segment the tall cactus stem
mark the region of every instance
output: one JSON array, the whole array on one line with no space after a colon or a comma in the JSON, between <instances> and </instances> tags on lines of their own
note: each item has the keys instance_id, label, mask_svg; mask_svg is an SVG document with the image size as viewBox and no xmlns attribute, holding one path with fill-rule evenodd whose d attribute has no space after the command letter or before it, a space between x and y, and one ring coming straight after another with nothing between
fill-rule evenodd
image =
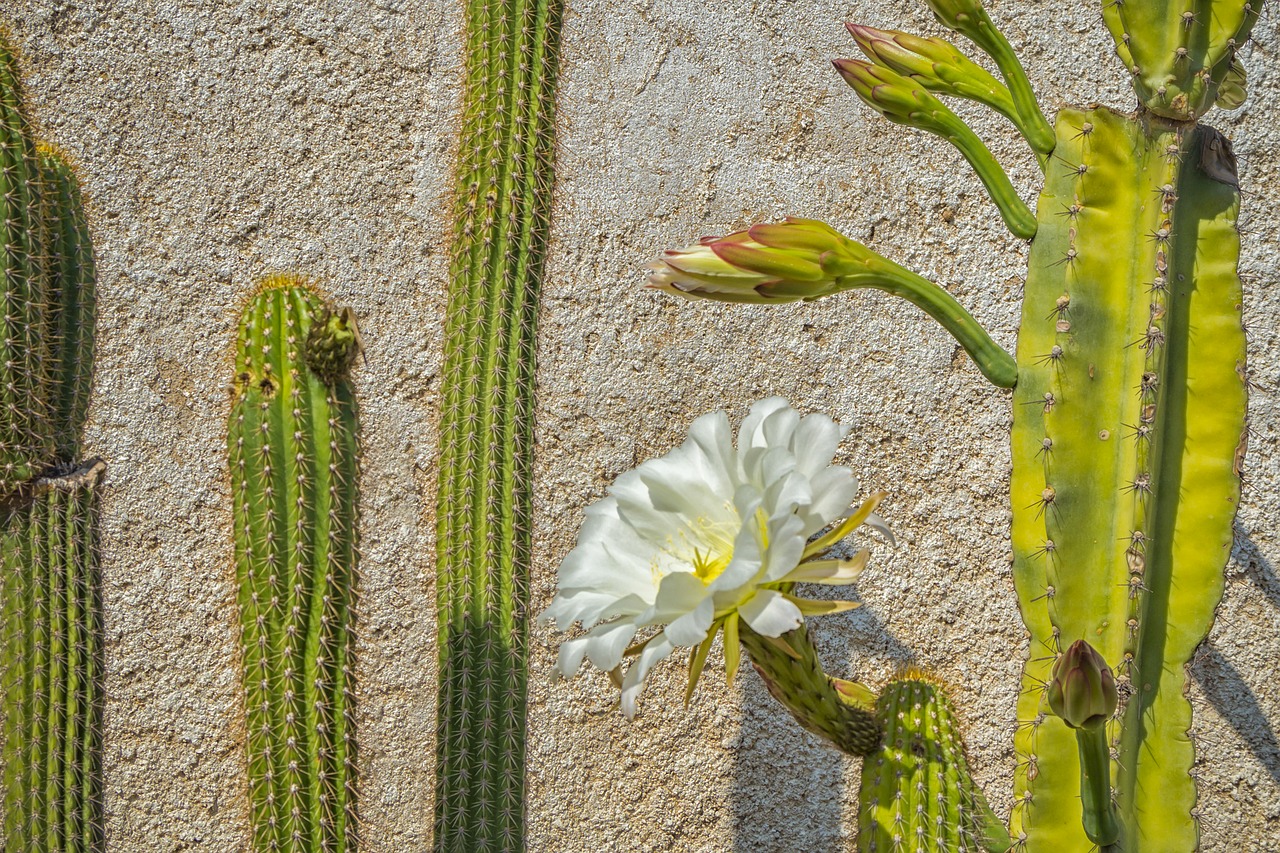
<instances>
[{"instance_id":1,"label":"tall cactus stem","mask_svg":"<svg viewBox=\"0 0 1280 853\"><path fill-rule=\"evenodd\" d=\"M357 846L353 658L357 542L358 420L353 391L345 373L332 373L334 363L350 364L356 345L348 311L335 312L306 282L290 275L270 278L245 309L238 337L232 409L228 432L245 691L252 849L258 853L347 853ZM306 357L308 352L327 354L316 371Z\"/></svg>"},{"instance_id":2,"label":"tall cactus stem","mask_svg":"<svg viewBox=\"0 0 1280 853\"><path fill-rule=\"evenodd\" d=\"M0 541L0 618L0 710L4 719L3 770L4 797L0 802L0 848L10 853L98 853L104 849L102 758L103 689L102 600L97 541L100 485L106 467L99 459L68 472L39 480L26 500L5 510Z\"/></svg>"},{"instance_id":3,"label":"tall cactus stem","mask_svg":"<svg viewBox=\"0 0 1280 853\"><path fill-rule=\"evenodd\" d=\"M0 354L0 495L7 494L42 473L54 460L54 440L50 415L53 347L48 320L49 280L45 264L46 228L42 214L42 182L34 138L20 78L16 53L0 32L0 245L0 301L3 350Z\"/></svg>"},{"instance_id":4,"label":"tall cactus stem","mask_svg":"<svg viewBox=\"0 0 1280 853\"><path fill-rule=\"evenodd\" d=\"M438 506L437 572L440 694L438 699L435 846L439 851L517 851L523 847L527 603L530 551L532 425L537 297L548 237L554 149L554 101L563 0L471 0L466 5L466 80L456 188L456 217L446 329Z\"/></svg>"}]
</instances>

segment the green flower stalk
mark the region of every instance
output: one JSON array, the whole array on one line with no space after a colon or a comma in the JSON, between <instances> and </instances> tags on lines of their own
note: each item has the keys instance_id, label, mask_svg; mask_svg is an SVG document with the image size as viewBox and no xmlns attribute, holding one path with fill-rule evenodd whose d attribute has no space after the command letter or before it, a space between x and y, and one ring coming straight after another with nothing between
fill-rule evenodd
<instances>
[{"instance_id":1,"label":"green flower stalk","mask_svg":"<svg viewBox=\"0 0 1280 853\"><path fill-rule=\"evenodd\" d=\"M900 296L925 311L954 336L989 380L1002 387L1012 387L1018 371L1013 360L954 298L935 284L847 238L824 223L790 217L782 224L763 224L723 237L706 238L698 245L668 252L652 266L647 286L688 298L765 304L814 299L847 290L869 288Z\"/></svg>"},{"instance_id":2,"label":"green flower stalk","mask_svg":"<svg viewBox=\"0 0 1280 853\"><path fill-rule=\"evenodd\" d=\"M1008 177L983 142L965 123L921 84L888 68L859 60L839 59L833 62L837 70L863 101L889 120L925 130L951 142L971 164L997 206L1006 225L1015 236L1029 240L1035 236L1037 225L1035 216L1021 199Z\"/></svg>"},{"instance_id":3,"label":"green flower stalk","mask_svg":"<svg viewBox=\"0 0 1280 853\"><path fill-rule=\"evenodd\" d=\"M1054 663L1046 697L1049 707L1067 726L1075 731L1080 762L1082 809L1082 821L1086 835L1093 842L1103 846L1113 844L1119 839L1121 831L1112 801L1109 743L1104 727L1111 720L1117 709L1118 695L1111 669L1093 647L1083 640L1077 640Z\"/></svg>"}]
</instances>

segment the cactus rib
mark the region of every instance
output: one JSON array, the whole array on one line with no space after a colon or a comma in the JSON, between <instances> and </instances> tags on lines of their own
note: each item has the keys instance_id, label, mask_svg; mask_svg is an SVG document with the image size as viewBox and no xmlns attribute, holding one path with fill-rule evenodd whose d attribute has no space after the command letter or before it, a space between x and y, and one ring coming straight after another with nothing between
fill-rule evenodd
<instances>
[{"instance_id":1,"label":"cactus rib","mask_svg":"<svg viewBox=\"0 0 1280 853\"><path fill-rule=\"evenodd\" d=\"M554 148L554 97L563 6L561 0L472 0L467 5L466 88L457 184L456 218L446 330L438 514L439 679L435 845L438 850L520 850L524 833L526 617L530 555L530 478L537 295L548 236Z\"/></svg>"},{"instance_id":2,"label":"cactus rib","mask_svg":"<svg viewBox=\"0 0 1280 853\"><path fill-rule=\"evenodd\" d=\"M304 358L317 315L332 337L321 349L331 351L356 346L344 327L330 331L327 320L336 314L300 278L279 276L267 280L246 309L238 337L234 402L227 432L233 495L250 782L252 841L254 851L351 851L356 849L354 693L352 652L357 553L358 420L354 395L345 375L324 379Z\"/></svg>"}]
</instances>

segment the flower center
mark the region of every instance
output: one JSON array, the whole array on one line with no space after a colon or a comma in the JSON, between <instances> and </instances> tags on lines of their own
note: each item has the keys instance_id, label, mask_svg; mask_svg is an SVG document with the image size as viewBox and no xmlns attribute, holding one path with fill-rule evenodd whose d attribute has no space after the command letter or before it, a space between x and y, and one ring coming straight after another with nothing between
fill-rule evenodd
<instances>
[{"instance_id":1,"label":"flower center","mask_svg":"<svg viewBox=\"0 0 1280 853\"><path fill-rule=\"evenodd\" d=\"M692 562L695 576L701 580L704 585L708 585L726 569L732 558L732 550L731 545L728 552L719 554L709 551L705 554L695 548Z\"/></svg>"}]
</instances>

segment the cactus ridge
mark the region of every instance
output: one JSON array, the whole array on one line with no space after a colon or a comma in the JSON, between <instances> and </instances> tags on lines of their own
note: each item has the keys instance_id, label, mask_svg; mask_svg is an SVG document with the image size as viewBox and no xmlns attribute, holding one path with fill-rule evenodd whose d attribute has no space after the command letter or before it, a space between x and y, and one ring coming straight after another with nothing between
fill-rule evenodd
<instances>
[{"instance_id":1,"label":"cactus ridge","mask_svg":"<svg viewBox=\"0 0 1280 853\"><path fill-rule=\"evenodd\" d=\"M467 3L467 70L455 200L456 218L446 330L438 512L437 583L439 622L440 687L437 740L436 848L442 850L517 850L523 846L527 597L530 556L530 481L537 293L548 238L554 149L554 97L563 6L561 0L472 0Z\"/></svg>"},{"instance_id":2,"label":"cactus ridge","mask_svg":"<svg viewBox=\"0 0 1280 853\"><path fill-rule=\"evenodd\" d=\"M356 776L353 657L357 552L358 418L352 387L344 377L328 382L305 364L304 356L314 319L336 313L306 283L290 275L270 278L246 308L238 339L234 401L227 434L234 506L253 850L347 852L357 849ZM319 342L326 348L342 347L341 339Z\"/></svg>"},{"instance_id":3,"label":"cactus ridge","mask_svg":"<svg viewBox=\"0 0 1280 853\"><path fill-rule=\"evenodd\" d=\"M1079 827L1079 802L1071 783L1080 773L1074 734L1044 713L1043 684L1063 643L1086 638L1114 668L1122 709L1110 725L1115 800L1128 828L1117 849L1174 851L1195 849L1194 790L1184 666L1209 627L1220 592L1240 485L1233 465L1244 428L1243 340L1233 177L1211 176L1203 153L1225 144L1213 130L1150 117L1136 120L1102 109L1059 113L1057 158L1040 200L1040 232L1031 254L1018 353L1020 376L1015 392L1013 503L1016 587L1033 646L1020 701L1014 831L1059 850L1090 849Z\"/></svg>"},{"instance_id":4,"label":"cactus ridge","mask_svg":"<svg viewBox=\"0 0 1280 853\"><path fill-rule=\"evenodd\" d=\"M0 590L4 607L0 620L0 661L3 665L3 799L0 803L0 848L13 853L90 853L104 849L102 798L103 645L101 584L96 536L101 480L106 466L98 459L62 475L38 481L31 500L6 510L0 531Z\"/></svg>"},{"instance_id":5,"label":"cactus ridge","mask_svg":"<svg viewBox=\"0 0 1280 853\"><path fill-rule=\"evenodd\" d=\"M1002 853L1011 847L1010 838L971 776L954 712L941 689L920 673L908 673L886 685L877 703L877 714L885 730L884 744L865 759L859 794L859 853L962 853L966 851Z\"/></svg>"}]
</instances>

